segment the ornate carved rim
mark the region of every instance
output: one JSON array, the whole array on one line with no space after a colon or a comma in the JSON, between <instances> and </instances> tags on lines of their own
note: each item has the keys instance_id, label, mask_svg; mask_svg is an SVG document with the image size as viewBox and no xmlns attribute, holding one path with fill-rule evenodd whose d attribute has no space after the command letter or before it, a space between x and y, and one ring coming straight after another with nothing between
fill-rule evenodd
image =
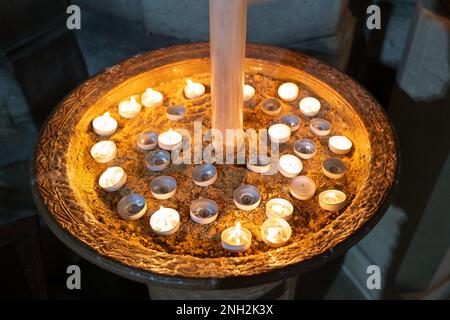
<instances>
[{"instance_id":1,"label":"ornate carved rim","mask_svg":"<svg viewBox=\"0 0 450 320\"><path fill-rule=\"evenodd\" d=\"M166 64L185 60L209 57L209 43L200 43L172 47L146 53L124 61L87 80L68 95L50 115L42 129L31 164L31 181L33 194L41 215L54 233L70 248L93 263L132 280L176 287L204 289L232 288L256 285L283 279L318 266L346 251L373 228L385 212L397 180L398 162L397 140L393 129L384 111L369 93L352 79L335 69L317 60L296 52L265 45L247 44L247 57L280 63L301 69L332 88L354 108L367 128L374 128L368 132L372 155L367 181L376 181L378 186L382 185L383 194L373 192L373 183L366 183L353 202L335 221L312 236L322 240L306 250L298 242L277 250L254 256L206 259L210 267L201 272L197 266L205 264L205 259L163 253L120 242L123 256L108 256L108 245L117 244L117 240L109 241L112 236L103 230L92 230L89 235L80 236L79 230L87 225L91 228L91 222L86 219L83 208L77 204L68 181L66 166L66 154L70 138L64 129L75 125L81 113L107 89L113 88L121 82L130 77Z\"/></svg>"}]
</instances>

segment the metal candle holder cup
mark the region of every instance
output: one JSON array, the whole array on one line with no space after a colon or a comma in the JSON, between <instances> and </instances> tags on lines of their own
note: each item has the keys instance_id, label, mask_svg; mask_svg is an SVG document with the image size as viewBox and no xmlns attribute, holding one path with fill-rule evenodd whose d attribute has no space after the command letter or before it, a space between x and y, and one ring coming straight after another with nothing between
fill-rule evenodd
<instances>
[{"instance_id":1,"label":"metal candle holder cup","mask_svg":"<svg viewBox=\"0 0 450 320\"><path fill-rule=\"evenodd\" d=\"M280 118L280 123L282 123L286 125L290 128L292 132L294 132L298 130L300 126L300 118L292 114L287 114L289 115L285 115Z\"/></svg>"},{"instance_id":2,"label":"metal candle holder cup","mask_svg":"<svg viewBox=\"0 0 450 320\"><path fill-rule=\"evenodd\" d=\"M325 136L329 134L331 130L331 123L328 121L324 119L320 118L315 118L310 121L310 129L313 134L317 136Z\"/></svg>"},{"instance_id":3,"label":"metal candle holder cup","mask_svg":"<svg viewBox=\"0 0 450 320\"><path fill-rule=\"evenodd\" d=\"M166 110L166 115L169 120L177 121L182 119L186 116L187 108L183 105L177 105L169 107Z\"/></svg>"},{"instance_id":4,"label":"metal candle holder cup","mask_svg":"<svg viewBox=\"0 0 450 320\"><path fill-rule=\"evenodd\" d=\"M118 203L117 208L118 213L120 217L126 220L136 220L142 217L146 213L147 209L147 203L145 198L141 195L136 193L132 193L123 197Z\"/></svg>"},{"instance_id":5,"label":"metal candle holder cup","mask_svg":"<svg viewBox=\"0 0 450 320\"><path fill-rule=\"evenodd\" d=\"M149 153L145 158L145 162L148 169L152 171L161 171L165 169L170 163L170 153L164 150L155 150L150 152Z\"/></svg>"},{"instance_id":6,"label":"metal candle holder cup","mask_svg":"<svg viewBox=\"0 0 450 320\"><path fill-rule=\"evenodd\" d=\"M193 221L200 224L207 224L211 223L217 219L218 213L218 207L216 202L212 200L206 198L202 198L196 200L191 203L190 210L190 216Z\"/></svg>"},{"instance_id":7,"label":"metal candle holder cup","mask_svg":"<svg viewBox=\"0 0 450 320\"><path fill-rule=\"evenodd\" d=\"M298 156L303 159L310 159L314 157L316 155L317 151L317 147L315 143L312 140L308 139L299 139L301 140L297 140L294 144L294 153Z\"/></svg>"},{"instance_id":8,"label":"metal candle holder cup","mask_svg":"<svg viewBox=\"0 0 450 320\"><path fill-rule=\"evenodd\" d=\"M322 170L324 174L328 177L332 179L337 179L342 178L347 170L347 166L344 161L338 158L331 157L323 161L322 166Z\"/></svg>"},{"instance_id":9,"label":"metal candle holder cup","mask_svg":"<svg viewBox=\"0 0 450 320\"><path fill-rule=\"evenodd\" d=\"M269 98L271 99L267 99L262 102L262 111L266 114L270 116L274 116L279 114L281 111L281 104L278 100L274 98Z\"/></svg>"},{"instance_id":10,"label":"metal candle holder cup","mask_svg":"<svg viewBox=\"0 0 450 320\"><path fill-rule=\"evenodd\" d=\"M151 181L150 185L150 189L153 197L157 199L163 200L168 199L173 196L176 192L177 188L177 184L176 180L172 177L168 176L159 176Z\"/></svg>"},{"instance_id":11,"label":"metal candle holder cup","mask_svg":"<svg viewBox=\"0 0 450 320\"><path fill-rule=\"evenodd\" d=\"M339 190L328 190L321 192L319 195L319 206L325 210L333 212L337 211L341 209L345 206L346 198L346 194Z\"/></svg>"},{"instance_id":12,"label":"metal candle holder cup","mask_svg":"<svg viewBox=\"0 0 450 320\"><path fill-rule=\"evenodd\" d=\"M293 197L299 200L305 201L313 197L316 191L316 185L314 181L310 178L306 176L299 176L295 178L291 181L290 188L290 192Z\"/></svg>"},{"instance_id":13,"label":"metal candle holder cup","mask_svg":"<svg viewBox=\"0 0 450 320\"><path fill-rule=\"evenodd\" d=\"M149 132L143 132L137 135L136 143L139 149L146 151L152 150L156 148L158 145L158 135L156 132L152 131L147 131Z\"/></svg>"},{"instance_id":14,"label":"metal candle holder cup","mask_svg":"<svg viewBox=\"0 0 450 320\"><path fill-rule=\"evenodd\" d=\"M203 187L208 186L214 183L217 179L217 171L214 165L210 164L204 164L199 166L198 166L193 170L192 175L193 182L197 185Z\"/></svg>"},{"instance_id":15,"label":"metal candle holder cup","mask_svg":"<svg viewBox=\"0 0 450 320\"><path fill-rule=\"evenodd\" d=\"M251 185L244 185L239 187L234 191L233 198L235 205L240 209L248 211L254 209L259 206L260 200L260 194L257 188Z\"/></svg>"},{"instance_id":16,"label":"metal candle holder cup","mask_svg":"<svg viewBox=\"0 0 450 320\"><path fill-rule=\"evenodd\" d=\"M271 160L268 156L258 155L255 160L257 161L251 161L249 160L254 160L249 158L247 161L246 165L247 169L253 172L262 174L267 172L270 170Z\"/></svg>"}]
</instances>

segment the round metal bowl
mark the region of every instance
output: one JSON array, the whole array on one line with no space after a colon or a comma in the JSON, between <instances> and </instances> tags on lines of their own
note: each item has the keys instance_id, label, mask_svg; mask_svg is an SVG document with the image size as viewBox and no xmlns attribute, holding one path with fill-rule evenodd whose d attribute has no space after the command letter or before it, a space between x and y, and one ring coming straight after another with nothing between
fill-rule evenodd
<instances>
[{"instance_id":1,"label":"round metal bowl","mask_svg":"<svg viewBox=\"0 0 450 320\"><path fill-rule=\"evenodd\" d=\"M78 165L80 148L77 137L92 131L91 126L92 119L108 110L112 103L119 102L130 92L144 92L148 86L171 77L183 78L210 72L209 43L202 43L172 47L150 52L130 58L89 79L74 90L60 103L42 128L32 163L32 189L40 214L53 232L70 248L93 263L127 278L166 287L209 289L237 288L262 284L285 279L319 266L346 251L370 231L381 218L388 204L397 179L398 158L396 137L386 114L372 96L356 82L337 70L317 60L296 52L265 45L247 44L245 67L247 73L264 74L272 78L295 82L329 104L350 127L355 151L362 155L364 170L357 192L335 220L316 232L311 238L291 242L286 246L255 255L227 256L216 258L205 258L171 253L150 249L114 234L98 220L92 207L93 201L109 213L111 209L105 206L99 198L92 198L95 181L81 179L84 167ZM135 169L150 180L158 174L144 169L142 165ZM149 109L140 112L149 114L154 111ZM155 128L160 133L168 128ZM312 137L317 143L322 137ZM131 179L125 187L132 183Z\"/></svg>"}]
</instances>

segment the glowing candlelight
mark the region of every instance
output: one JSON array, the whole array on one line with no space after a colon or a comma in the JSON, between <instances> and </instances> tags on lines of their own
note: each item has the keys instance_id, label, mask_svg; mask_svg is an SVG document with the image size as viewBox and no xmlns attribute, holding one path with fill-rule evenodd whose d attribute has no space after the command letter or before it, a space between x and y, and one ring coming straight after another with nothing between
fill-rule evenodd
<instances>
[{"instance_id":1,"label":"glowing candlelight","mask_svg":"<svg viewBox=\"0 0 450 320\"><path fill-rule=\"evenodd\" d=\"M278 89L278 94L281 99L288 102L295 100L297 98L299 90L297 85L291 82L286 82L281 85Z\"/></svg>"},{"instance_id":2,"label":"glowing candlelight","mask_svg":"<svg viewBox=\"0 0 450 320\"><path fill-rule=\"evenodd\" d=\"M218 207L216 202L212 200L206 198L202 198L196 200L191 203L190 210L190 216L193 221L200 224L207 224L211 223L217 219L218 213Z\"/></svg>"},{"instance_id":3,"label":"glowing candlelight","mask_svg":"<svg viewBox=\"0 0 450 320\"><path fill-rule=\"evenodd\" d=\"M137 135L136 141L137 147L141 150L147 151L155 149L158 145L158 135L157 133L152 131L147 131L149 132L143 132Z\"/></svg>"},{"instance_id":4,"label":"glowing candlelight","mask_svg":"<svg viewBox=\"0 0 450 320\"><path fill-rule=\"evenodd\" d=\"M348 138L344 136L337 135L335 136L330 137L328 144L331 151L337 154L343 155L348 153L351 150L352 146L352 142Z\"/></svg>"},{"instance_id":5,"label":"glowing candlelight","mask_svg":"<svg viewBox=\"0 0 450 320\"><path fill-rule=\"evenodd\" d=\"M289 141L291 133L291 129L285 124L278 123L271 126L268 131L269 136L271 140L271 141L281 143L279 144Z\"/></svg>"},{"instance_id":6,"label":"glowing candlelight","mask_svg":"<svg viewBox=\"0 0 450 320\"><path fill-rule=\"evenodd\" d=\"M292 234L292 230L288 222L281 218L268 218L262 225L260 229L262 238L264 242L270 246L275 248L280 247L286 244L289 240Z\"/></svg>"},{"instance_id":7,"label":"glowing candlelight","mask_svg":"<svg viewBox=\"0 0 450 320\"><path fill-rule=\"evenodd\" d=\"M181 134L175 131L170 128L169 131L164 132L159 135L158 138L158 144L160 148L166 150L170 151L176 149L181 146L183 138Z\"/></svg>"},{"instance_id":8,"label":"glowing candlelight","mask_svg":"<svg viewBox=\"0 0 450 320\"><path fill-rule=\"evenodd\" d=\"M287 220L289 220L291 217L294 209L291 203L287 200L280 198L273 198L266 203L266 216L269 218L281 218Z\"/></svg>"},{"instance_id":9,"label":"glowing candlelight","mask_svg":"<svg viewBox=\"0 0 450 320\"><path fill-rule=\"evenodd\" d=\"M118 107L120 116L130 119L136 117L141 110L141 105L136 101L134 96L133 96L129 99L131 100L126 100L121 102Z\"/></svg>"},{"instance_id":10,"label":"glowing candlelight","mask_svg":"<svg viewBox=\"0 0 450 320\"><path fill-rule=\"evenodd\" d=\"M99 135L102 136L109 136L113 134L116 131L117 127L117 121L113 118L111 117L109 112L105 112L104 114L100 116L95 118L92 123L94 131Z\"/></svg>"},{"instance_id":11,"label":"glowing candlelight","mask_svg":"<svg viewBox=\"0 0 450 320\"><path fill-rule=\"evenodd\" d=\"M300 200L304 201L309 199L312 198L316 191L316 185L314 181L310 178L306 176L299 176L295 178L294 178L291 183L289 189L292 196L297 199Z\"/></svg>"},{"instance_id":12,"label":"glowing candlelight","mask_svg":"<svg viewBox=\"0 0 450 320\"><path fill-rule=\"evenodd\" d=\"M160 206L159 210L155 211L150 218L150 226L154 232L160 235L170 235L174 233L179 229L180 225L180 216L178 212L174 209L170 208L166 208L162 206Z\"/></svg>"},{"instance_id":13,"label":"glowing candlelight","mask_svg":"<svg viewBox=\"0 0 450 320\"><path fill-rule=\"evenodd\" d=\"M280 118L280 123L287 125L291 130L291 132L294 132L298 130L300 126L300 119L296 116L292 114L287 114L289 115L285 115Z\"/></svg>"},{"instance_id":14,"label":"glowing candlelight","mask_svg":"<svg viewBox=\"0 0 450 320\"><path fill-rule=\"evenodd\" d=\"M147 88L145 92L142 94L141 99L142 104L146 107L156 107L161 105L163 101L163 96L161 92L153 90L152 88Z\"/></svg>"},{"instance_id":15,"label":"glowing candlelight","mask_svg":"<svg viewBox=\"0 0 450 320\"><path fill-rule=\"evenodd\" d=\"M278 99L272 98L263 100L261 108L264 113L270 116L274 116L279 114L280 113L282 109L281 104Z\"/></svg>"},{"instance_id":16,"label":"glowing candlelight","mask_svg":"<svg viewBox=\"0 0 450 320\"><path fill-rule=\"evenodd\" d=\"M127 176L125 172L121 167L116 166L114 167L110 167L105 170L102 174L99 179L99 183L100 187L106 191L111 192L117 191L119 189L124 185L127 179Z\"/></svg>"},{"instance_id":17,"label":"glowing candlelight","mask_svg":"<svg viewBox=\"0 0 450 320\"><path fill-rule=\"evenodd\" d=\"M186 81L186 85L184 89L184 94L186 98L191 99L195 99L201 97L205 92L205 87L203 84L194 82L189 79Z\"/></svg>"},{"instance_id":18,"label":"glowing candlelight","mask_svg":"<svg viewBox=\"0 0 450 320\"><path fill-rule=\"evenodd\" d=\"M280 157L279 162L279 170L282 175L289 178L292 178L298 175L302 170L303 166L300 159L295 156L291 155L284 155Z\"/></svg>"},{"instance_id":19,"label":"glowing candlelight","mask_svg":"<svg viewBox=\"0 0 450 320\"><path fill-rule=\"evenodd\" d=\"M257 188L251 185L242 185L235 190L233 194L233 200L235 204L238 208L242 210L249 211L255 209L259 205L260 201L260 194Z\"/></svg>"},{"instance_id":20,"label":"glowing candlelight","mask_svg":"<svg viewBox=\"0 0 450 320\"><path fill-rule=\"evenodd\" d=\"M97 143L92 147L90 152L95 161L99 163L106 163L114 159L117 153L117 149L115 143L111 141L102 141Z\"/></svg>"},{"instance_id":21,"label":"glowing candlelight","mask_svg":"<svg viewBox=\"0 0 450 320\"><path fill-rule=\"evenodd\" d=\"M324 119L320 118L315 118L310 121L310 130L314 135L319 136L325 136L329 134L331 130L331 123L328 121Z\"/></svg>"},{"instance_id":22,"label":"glowing candlelight","mask_svg":"<svg viewBox=\"0 0 450 320\"><path fill-rule=\"evenodd\" d=\"M299 139L301 140L297 140L294 144L294 153L302 159L310 159L314 157L317 152L317 148L315 143L312 140L308 139Z\"/></svg>"},{"instance_id":23,"label":"glowing candlelight","mask_svg":"<svg viewBox=\"0 0 450 320\"><path fill-rule=\"evenodd\" d=\"M247 229L242 227L240 222L237 222L235 226L228 228L221 233L221 243L223 248L230 251L236 252L244 251L250 247L252 238L251 232Z\"/></svg>"},{"instance_id":24,"label":"glowing candlelight","mask_svg":"<svg viewBox=\"0 0 450 320\"><path fill-rule=\"evenodd\" d=\"M243 90L244 97L244 101L248 101L254 97L255 93L255 88L253 86L246 84L245 83Z\"/></svg>"},{"instance_id":25,"label":"glowing candlelight","mask_svg":"<svg viewBox=\"0 0 450 320\"><path fill-rule=\"evenodd\" d=\"M336 190L326 190L319 194L319 205L325 210L334 212L339 210L343 208L345 204L346 199L346 195L342 191Z\"/></svg>"},{"instance_id":26,"label":"glowing candlelight","mask_svg":"<svg viewBox=\"0 0 450 320\"><path fill-rule=\"evenodd\" d=\"M331 157L323 161L322 166L322 170L324 174L328 177L332 179L337 179L342 178L347 170L347 166L344 161L338 158Z\"/></svg>"},{"instance_id":27,"label":"glowing candlelight","mask_svg":"<svg viewBox=\"0 0 450 320\"><path fill-rule=\"evenodd\" d=\"M310 117L317 115L317 114L320 110L321 106L321 104L319 100L313 97L305 97L300 101L299 106L300 109L303 114Z\"/></svg>"}]
</instances>

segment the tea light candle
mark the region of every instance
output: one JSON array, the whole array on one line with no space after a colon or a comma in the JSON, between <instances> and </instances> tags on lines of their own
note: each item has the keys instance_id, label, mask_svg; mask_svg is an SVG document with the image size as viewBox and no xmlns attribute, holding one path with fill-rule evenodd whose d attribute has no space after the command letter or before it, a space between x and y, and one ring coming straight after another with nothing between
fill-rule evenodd
<instances>
[{"instance_id":1,"label":"tea light candle","mask_svg":"<svg viewBox=\"0 0 450 320\"><path fill-rule=\"evenodd\" d=\"M152 131L147 131L149 132L143 132L137 135L136 143L138 148L141 150L147 151L155 149L158 145L158 135L157 133Z\"/></svg>"},{"instance_id":2,"label":"tea light candle","mask_svg":"<svg viewBox=\"0 0 450 320\"><path fill-rule=\"evenodd\" d=\"M158 136L158 144L160 148L166 150L170 151L178 148L181 146L183 138L181 134L171 129L169 129L169 131L164 132Z\"/></svg>"},{"instance_id":3,"label":"tea light candle","mask_svg":"<svg viewBox=\"0 0 450 320\"><path fill-rule=\"evenodd\" d=\"M161 105L163 101L163 96L161 92L153 90L152 88L147 88L145 92L141 95L141 100L142 104L146 107L156 107Z\"/></svg>"},{"instance_id":4,"label":"tea light candle","mask_svg":"<svg viewBox=\"0 0 450 320\"><path fill-rule=\"evenodd\" d=\"M180 216L178 212L174 209L170 208L166 208L162 206L160 206L159 210L155 211L150 218L150 225L153 231L158 234L167 236L175 233L179 229L180 225Z\"/></svg>"},{"instance_id":5,"label":"tea light candle","mask_svg":"<svg viewBox=\"0 0 450 320\"><path fill-rule=\"evenodd\" d=\"M266 216L269 218L281 218L287 220L289 220L291 217L294 209L291 203L287 200L280 198L273 198L266 203Z\"/></svg>"},{"instance_id":6,"label":"tea light candle","mask_svg":"<svg viewBox=\"0 0 450 320\"><path fill-rule=\"evenodd\" d=\"M217 219L218 213L218 207L216 202L207 198L197 199L197 200L193 201L190 207L190 216L193 221L200 224L207 224L211 223Z\"/></svg>"},{"instance_id":7,"label":"tea light candle","mask_svg":"<svg viewBox=\"0 0 450 320\"><path fill-rule=\"evenodd\" d=\"M194 82L189 79L186 81L186 85L184 89L184 93L185 97L189 99L193 99L201 97L205 92L205 87L203 84Z\"/></svg>"},{"instance_id":8,"label":"tea light candle","mask_svg":"<svg viewBox=\"0 0 450 320\"><path fill-rule=\"evenodd\" d=\"M184 118L186 115L187 110L185 106L181 105L175 105L177 106L172 106L167 108L166 111L166 115L168 119L174 121L178 121Z\"/></svg>"},{"instance_id":9,"label":"tea light candle","mask_svg":"<svg viewBox=\"0 0 450 320\"><path fill-rule=\"evenodd\" d=\"M217 171L214 165L210 164L205 164L198 166L193 170L192 174L192 178L194 183L199 186L204 187L208 186L214 183L217 179Z\"/></svg>"},{"instance_id":10,"label":"tea light candle","mask_svg":"<svg viewBox=\"0 0 450 320\"><path fill-rule=\"evenodd\" d=\"M320 110L321 106L321 104L319 100L313 97L305 97L300 101L299 106L300 109L303 114L310 117L317 115Z\"/></svg>"},{"instance_id":11,"label":"tea light candle","mask_svg":"<svg viewBox=\"0 0 450 320\"><path fill-rule=\"evenodd\" d=\"M92 147L90 152L95 161L99 163L106 163L114 159L117 153L117 149L115 143L111 141L102 141L97 143Z\"/></svg>"},{"instance_id":12,"label":"tea light candle","mask_svg":"<svg viewBox=\"0 0 450 320\"><path fill-rule=\"evenodd\" d=\"M118 125L116 120L115 119L111 117L109 112L105 112L104 114L100 116L95 118L92 123L94 131L100 136L109 136L113 134L116 130Z\"/></svg>"},{"instance_id":13,"label":"tea light candle","mask_svg":"<svg viewBox=\"0 0 450 320\"><path fill-rule=\"evenodd\" d=\"M284 124L279 123L271 126L268 131L269 136L272 142L283 143L289 141L291 133L290 127Z\"/></svg>"},{"instance_id":14,"label":"tea light candle","mask_svg":"<svg viewBox=\"0 0 450 320\"><path fill-rule=\"evenodd\" d=\"M105 170L102 174L99 179L99 184L101 188L108 192L112 192L116 191L122 187L125 183L127 179L127 176L125 172L121 167L116 166L114 167L110 167Z\"/></svg>"},{"instance_id":15,"label":"tea light candle","mask_svg":"<svg viewBox=\"0 0 450 320\"><path fill-rule=\"evenodd\" d=\"M315 143L312 140L308 139L300 139L295 142L294 147L294 153L302 159L310 159L314 157L317 152L317 148Z\"/></svg>"},{"instance_id":16,"label":"tea light candle","mask_svg":"<svg viewBox=\"0 0 450 320\"><path fill-rule=\"evenodd\" d=\"M288 102L295 100L297 98L299 90L297 85L294 83L290 82L286 82L281 85L278 89L278 94L281 99Z\"/></svg>"},{"instance_id":17,"label":"tea light candle","mask_svg":"<svg viewBox=\"0 0 450 320\"><path fill-rule=\"evenodd\" d=\"M347 170L347 166L344 161L340 159L331 157L333 158L328 158L322 162L322 170L324 174L328 177L332 179L337 179L342 178Z\"/></svg>"},{"instance_id":18,"label":"tea light candle","mask_svg":"<svg viewBox=\"0 0 450 320\"><path fill-rule=\"evenodd\" d=\"M302 170L303 166L300 159L295 156L291 155L284 155L280 157L279 162L279 166L278 166L280 173L284 176L288 178L292 178L298 175Z\"/></svg>"},{"instance_id":19,"label":"tea light candle","mask_svg":"<svg viewBox=\"0 0 450 320\"><path fill-rule=\"evenodd\" d=\"M334 153L341 155L347 154L351 149L352 147L352 142L347 137L339 135L338 135L330 137L328 143L329 149Z\"/></svg>"},{"instance_id":20,"label":"tea light candle","mask_svg":"<svg viewBox=\"0 0 450 320\"><path fill-rule=\"evenodd\" d=\"M235 204L238 208L242 210L249 211L254 209L259 206L260 200L260 196L259 192L257 188L251 185L244 185L237 188L234 192L233 196L233 200Z\"/></svg>"},{"instance_id":21,"label":"tea light candle","mask_svg":"<svg viewBox=\"0 0 450 320\"><path fill-rule=\"evenodd\" d=\"M243 89L244 95L244 101L250 101L248 100L252 99L255 94L255 90L253 86L246 84L245 84Z\"/></svg>"},{"instance_id":22,"label":"tea light candle","mask_svg":"<svg viewBox=\"0 0 450 320\"><path fill-rule=\"evenodd\" d=\"M130 119L136 117L140 111L141 109L141 105L136 101L134 96L133 96L129 99L131 100L126 100L121 102L118 107L120 116Z\"/></svg>"},{"instance_id":23,"label":"tea light candle","mask_svg":"<svg viewBox=\"0 0 450 320\"><path fill-rule=\"evenodd\" d=\"M152 196L157 199L161 200L165 200L171 198L176 193L177 189L177 184L176 180L172 177L168 176L159 176L152 180L150 184L150 188Z\"/></svg>"},{"instance_id":24,"label":"tea light candle","mask_svg":"<svg viewBox=\"0 0 450 320\"><path fill-rule=\"evenodd\" d=\"M271 247L276 248L280 247L286 244L289 240L292 234L292 230L288 222L283 219L279 218L269 218L262 224L260 230L262 239L265 243Z\"/></svg>"},{"instance_id":25,"label":"tea light candle","mask_svg":"<svg viewBox=\"0 0 450 320\"><path fill-rule=\"evenodd\" d=\"M297 199L300 200L304 201L309 199L313 197L316 191L316 185L314 181L310 178L306 176L299 176L295 178L294 178L291 183L289 189L292 196Z\"/></svg>"},{"instance_id":26,"label":"tea light candle","mask_svg":"<svg viewBox=\"0 0 450 320\"><path fill-rule=\"evenodd\" d=\"M165 169L170 163L170 155L167 151L163 150L155 150L150 152L149 152L147 156L145 158L145 163L148 169L152 171L161 171Z\"/></svg>"},{"instance_id":27,"label":"tea light candle","mask_svg":"<svg viewBox=\"0 0 450 320\"><path fill-rule=\"evenodd\" d=\"M277 99L273 98L269 99L267 99L262 102L262 104L261 108L264 113L270 116L274 116L279 114L281 112L282 108L281 109L281 104Z\"/></svg>"},{"instance_id":28,"label":"tea light candle","mask_svg":"<svg viewBox=\"0 0 450 320\"><path fill-rule=\"evenodd\" d=\"M249 157L246 164L247 169L253 172L261 174L268 172L270 169L271 162L269 157L261 155L256 156L256 160Z\"/></svg>"},{"instance_id":29,"label":"tea light candle","mask_svg":"<svg viewBox=\"0 0 450 320\"><path fill-rule=\"evenodd\" d=\"M296 116L292 114L287 114L289 115L285 115L280 118L280 123L287 125L291 130L291 132L294 132L298 130L300 126L300 119Z\"/></svg>"},{"instance_id":30,"label":"tea light candle","mask_svg":"<svg viewBox=\"0 0 450 320\"><path fill-rule=\"evenodd\" d=\"M319 136L325 136L329 134L331 130L331 123L324 119L320 118L315 118L310 121L310 130L314 135Z\"/></svg>"},{"instance_id":31,"label":"tea light candle","mask_svg":"<svg viewBox=\"0 0 450 320\"><path fill-rule=\"evenodd\" d=\"M252 234L248 229L241 227L241 223L237 221L235 227L231 227L224 230L221 234L221 243L223 248L230 251L235 252L239 252L247 250L251 246Z\"/></svg>"},{"instance_id":32,"label":"tea light candle","mask_svg":"<svg viewBox=\"0 0 450 320\"><path fill-rule=\"evenodd\" d=\"M121 218L125 220L136 220L142 217L146 213L147 209L147 204L145 198L139 194L133 193L123 197L118 203L117 210Z\"/></svg>"},{"instance_id":33,"label":"tea light candle","mask_svg":"<svg viewBox=\"0 0 450 320\"><path fill-rule=\"evenodd\" d=\"M346 196L342 191L336 190L328 190L321 192L319 195L319 205L325 210L333 212L337 211L343 208L345 204Z\"/></svg>"}]
</instances>

